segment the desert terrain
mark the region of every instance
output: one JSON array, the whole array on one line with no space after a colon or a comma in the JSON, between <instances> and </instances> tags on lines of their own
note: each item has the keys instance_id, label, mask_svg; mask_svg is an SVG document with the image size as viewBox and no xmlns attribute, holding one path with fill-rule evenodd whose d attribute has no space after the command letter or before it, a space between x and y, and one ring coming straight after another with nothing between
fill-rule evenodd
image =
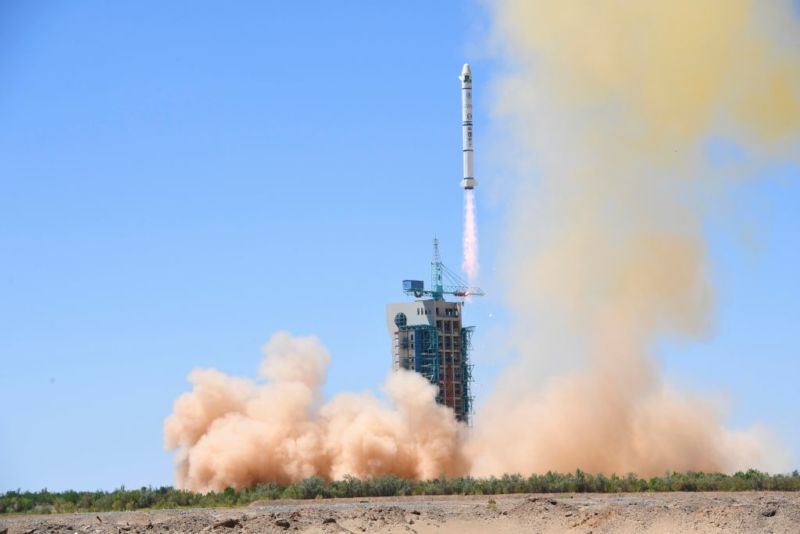
<instances>
[{"instance_id":1,"label":"desert terrain","mask_svg":"<svg viewBox=\"0 0 800 534\"><path fill-rule=\"evenodd\" d=\"M364 532L465 534L484 532L573 532L584 533L621 532L625 533L644 532L747 532L800 533L800 493L759 492L717 493L563 494L541 494L486 496L432 496L355 499L331 499L312 501L261 501L242 508L193 509L95 513L6 516L0 520L0 534L110 533L114 534L200 532L235 534L250 532L287 532L360 533Z\"/></svg>"}]
</instances>

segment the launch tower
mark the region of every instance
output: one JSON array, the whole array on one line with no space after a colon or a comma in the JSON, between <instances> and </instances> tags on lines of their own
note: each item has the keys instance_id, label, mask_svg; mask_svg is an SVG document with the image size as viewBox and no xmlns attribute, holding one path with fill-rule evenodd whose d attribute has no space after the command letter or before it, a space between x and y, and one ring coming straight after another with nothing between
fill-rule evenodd
<instances>
[{"instance_id":1,"label":"launch tower","mask_svg":"<svg viewBox=\"0 0 800 534\"><path fill-rule=\"evenodd\" d=\"M387 304L387 325L392 343L392 362L394 370L404 369L418 372L430 382L438 387L437 402L453 409L457 420L469 424L473 399L470 391L472 366L469 357L473 327L464 327L462 321L463 301L445 301L445 294L464 298L484 295L480 289L469 287L442 263L439 252L438 240L434 239L434 250L431 265L431 288L426 290L423 280L403 280L403 289L406 294L417 298L412 302Z\"/></svg>"}]
</instances>

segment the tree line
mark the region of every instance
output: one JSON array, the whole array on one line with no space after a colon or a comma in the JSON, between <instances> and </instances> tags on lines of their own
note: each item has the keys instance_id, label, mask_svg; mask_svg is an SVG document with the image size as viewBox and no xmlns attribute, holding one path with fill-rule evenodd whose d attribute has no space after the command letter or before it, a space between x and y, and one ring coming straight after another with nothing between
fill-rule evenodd
<instances>
[{"instance_id":1,"label":"tree line","mask_svg":"<svg viewBox=\"0 0 800 534\"><path fill-rule=\"evenodd\" d=\"M51 492L46 489L37 492L9 491L0 496L0 514L15 513L55 513L121 511L148 509L243 506L259 500L426 495L490 495L520 493L592 493L702 491L800 491L800 473L796 470L790 474L770 474L751 469L733 474L692 472L678 473L667 473L663 476L646 479L632 474L617 476L591 475L580 470L565 474L552 472L526 477L517 474L486 478L443 478L421 481L402 479L391 475L363 480L352 477L331 481L315 476L301 482L282 485L267 483L237 490L228 488L221 492L197 493L168 487L129 489L124 487L111 491L73 491Z\"/></svg>"}]
</instances>

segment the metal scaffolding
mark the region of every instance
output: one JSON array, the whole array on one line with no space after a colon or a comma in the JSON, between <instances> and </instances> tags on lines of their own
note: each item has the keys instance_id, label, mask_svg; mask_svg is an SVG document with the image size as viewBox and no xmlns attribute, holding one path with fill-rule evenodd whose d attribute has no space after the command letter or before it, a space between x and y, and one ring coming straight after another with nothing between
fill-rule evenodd
<instances>
[{"instance_id":1,"label":"metal scaffolding","mask_svg":"<svg viewBox=\"0 0 800 534\"><path fill-rule=\"evenodd\" d=\"M472 420L473 396L471 392L471 385L473 380L472 375L473 366L470 362L469 354L471 350L471 340L475 327L471 326L461 328L461 352L463 399L463 412L466 421L471 422Z\"/></svg>"},{"instance_id":2,"label":"metal scaffolding","mask_svg":"<svg viewBox=\"0 0 800 534\"><path fill-rule=\"evenodd\" d=\"M398 336L401 349L405 349L400 358L400 367L420 373L431 383L436 384L440 383L440 364L438 334L435 326L425 325L408 325L399 327Z\"/></svg>"}]
</instances>

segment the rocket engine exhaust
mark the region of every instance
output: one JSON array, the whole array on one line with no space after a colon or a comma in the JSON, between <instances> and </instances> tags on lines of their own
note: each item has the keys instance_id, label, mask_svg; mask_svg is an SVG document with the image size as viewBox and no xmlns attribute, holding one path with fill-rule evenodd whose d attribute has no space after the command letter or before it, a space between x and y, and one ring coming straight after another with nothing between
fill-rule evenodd
<instances>
[{"instance_id":1,"label":"rocket engine exhaust","mask_svg":"<svg viewBox=\"0 0 800 534\"><path fill-rule=\"evenodd\" d=\"M469 287L475 286L478 275L478 245L475 208L474 190L468 189L464 191L464 215L463 238L463 258L462 267L467 276Z\"/></svg>"}]
</instances>

